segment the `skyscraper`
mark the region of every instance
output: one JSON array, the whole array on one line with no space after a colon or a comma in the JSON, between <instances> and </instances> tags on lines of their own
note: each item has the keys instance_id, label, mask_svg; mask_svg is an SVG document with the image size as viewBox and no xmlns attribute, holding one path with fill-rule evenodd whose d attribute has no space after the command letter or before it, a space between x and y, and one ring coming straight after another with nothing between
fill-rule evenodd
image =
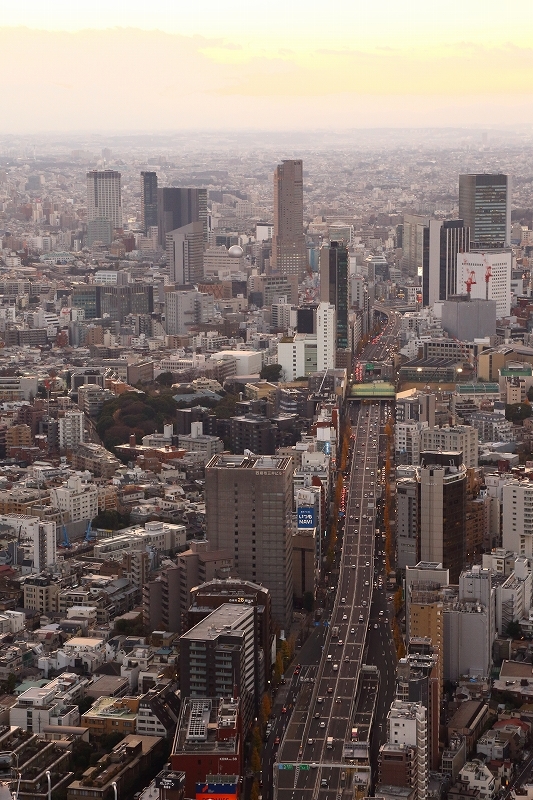
<instances>
[{"instance_id":1,"label":"skyscraper","mask_svg":"<svg viewBox=\"0 0 533 800\"><path fill-rule=\"evenodd\" d=\"M333 241L322 245L320 252L320 272L321 300L334 306L336 314L336 321L335 334L337 350L345 350L349 348L350 338L348 332L348 261L349 263L347 246L342 242Z\"/></svg>"},{"instance_id":2,"label":"skyscraper","mask_svg":"<svg viewBox=\"0 0 533 800\"><path fill-rule=\"evenodd\" d=\"M484 250L499 249L510 246L511 215L510 210L510 180L507 175L499 174L466 174L459 176L459 217L463 219L465 226L470 228L470 248Z\"/></svg>"},{"instance_id":3,"label":"skyscraper","mask_svg":"<svg viewBox=\"0 0 533 800\"><path fill-rule=\"evenodd\" d=\"M281 274L301 274L307 267L307 253L303 228L303 165L301 160L284 160L281 165L277 166L274 175L274 227L272 249L271 272Z\"/></svg>"},{"instance_id":4,"label":"skyscraper","mask_svg":"<svg viewBox=\"0 0 533 800\"><path fill-rule=\"evenodd\" d=\"M196 222L202 222L203 237L204 245L207 241L207 190L192 188L157 188L159 243L164 249L166 245L166 236L170 232Z\"/></svg>"},{"instance_id":5,"label":"skyscraper","mask_svg":"<svg viewBox=\"0 0 533 800\"><path fill-rule=\"evenodd\" d=\"M94 170L87 173L87 223L101 219L109 221L114 229L122 229L121 175L118 171L110 170L98 171Z\"/></svg>"},{"instance_id":6,"label":"skyscraper","mask_svg":"<svg viewBox=\"0 0 533 800\"><path fill-rule=\"evenodd\" d=\"M232 554L236 571L242 579L262 583L270 590L272 601L272 618L283 629L288 630L292 619L293 587L292 536L293 477L292 460L287 457L218 454L206 466L206 491L207 539L214 550L227 550Z\"/></svg>"},{"instance_id":7,"label":"skyscraper","mask_svg":"<svg viewBox=\"0 0 533 800\"><path fill-rule=\"evenodd\" d=\"M170 282L182 285L195 283L203 279L203 225L201 221L195 221L167 233L165 243Z\"/></svg>"},{"instance_id":8,"label":"skyscraper","mask_svg":"<svg viewBox=\"0 0 533 800\"><path fill-rule=\"evenodd\" d=\"M422 276L422 301L424 306L429 306L438 300L446 300L449 296L462 292L464 287L460 285L462 276L457 274L458 253L467 253L470 248L470 231L462 219L450 220L431 220L429 222L429 247L426 255L423 259Z\"/></svg>"},{"instance_id":9,"label":"skyscraper","mask_svg":"<svg viewBox=\"0 0 533 800\"><path fill-rule=\"evenodd\" d=\"M454 451L426 451L420 454L421 466L418 473L419 489L419 557L422 562L438 562L448 569L451 583L458 583L464 559L466 526L466 469L463 462L462 453Z\"/></svg>"},{"instance_id":10,"label":"skyscraper","mask_svg":"<svg viewBox=\"0 0 533 800\"><path fill-rule=\"evenodd\" d=\"M141 171L141 221L143 230L146 233L150 227L158 226L157 201L157 196L158 182L156 173L149 171Z\"/></svg>"}]
</instances>

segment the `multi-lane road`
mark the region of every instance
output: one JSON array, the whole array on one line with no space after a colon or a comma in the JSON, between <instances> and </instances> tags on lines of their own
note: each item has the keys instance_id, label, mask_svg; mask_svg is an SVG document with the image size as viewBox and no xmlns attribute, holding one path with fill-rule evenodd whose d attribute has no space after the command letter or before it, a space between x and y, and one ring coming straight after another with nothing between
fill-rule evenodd
<instances>
[{"instance_id":1,"label":"multi-lane road","mask_svg":"<svg viewBox=\"0 0 533 800\"><path fill-rule=\"evenodd\" d=\"M280 741L279 747L274 746L275 759L273 775L265 795L283 800L321 800L353 797L357 781L373 784L379 748L386 739L386 720L394 692L396 657L390 629L390 605L385 588L385 544L376 522L379 488L382 484L383 428L392 410L387 402L377 400L351 406L352 435L350 472L345 482L348 494L334 604L317 670L308 672L305 684L300 673L292 678L287 694L291 699L290 707L276 724ZM369 360L384 361L390 358L396 346L401 316L387 309L388 321L382 333L369 343L358 364ZM376 666L374 674L363 673L372 689L362 702L357 703L363 665ZM359 758L356 743L365 736L367 759ZM360 718L369 723L359 731L356 721Z\"/></svg>"},{"instance_id":2,"label":"multi-lane road","mask_svg":"<svg viewBox=\"0 0 533 800\"><path fill-rule=\"evenodd\" d=\"M368 767L354 763L352 745L358 734L354 731L355 705L362 664L376 662L387 685L393 687L393 668L385 597L383 593L383 540L376 533L377 487L381 480L379 460L381 430L388 414L386 404L375 402L363 406L354 405L352 413L353 451L348 487L348 496L337 589L328 632L315 682L306 686L306 701L297 705L278 752L274 772L274 797L291 799L337 798L344 793L352 795L354 780L367 779ZM377 701L376 739L381 739L380 732L383 728L383 717Z\"/></svg>"}]
</instances>

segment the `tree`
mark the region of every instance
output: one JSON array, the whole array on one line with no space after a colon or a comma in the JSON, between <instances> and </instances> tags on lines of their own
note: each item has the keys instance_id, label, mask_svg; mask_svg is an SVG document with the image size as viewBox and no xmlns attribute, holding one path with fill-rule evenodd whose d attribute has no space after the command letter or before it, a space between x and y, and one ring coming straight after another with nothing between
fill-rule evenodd
<instances>
[{"instance_id":1,"label":"tree","mask_svg":"<svg viewBox=\"0 0 533 800\"><path fill-rule=\"evenodd\" d=\"M163 386L170 387L174 384L174 377L172 372L168 371L162 373L158 375L157 380L156 378L157 383Z\"/></svg>"},{"instance_id":2,"label":"tree","mask_svg":"<svg viewBox=\"0 0 533 800\"><path fill-rule=\"evenodd\" d=\"M260 754L258 748L254 746L252 750L250 764L252 772L255 774L259 773L261 770L261 759Z\"/></svg>"},{"instance_id":3,"label":"tree","mask_svg":"<svg viewBox=\"0 0 533 800\"><path fill-rule=\"evenodd\" d=\"M259 792L259 785L258 780L254 780L252 787L250 796L250 800L259 800L260 793Z\"/></svg>"},{"instance_id":4,"label":"tree","mask_svg":"<svg viewBox=\"0 0 533 800\"><path fill-rule=\"evenodd\" d=\"M533 415L533 409L529 403L517 403L515 404L507 404L505 408L505 416L507 420L514 422L519 422Z\"/></svg>"},{"instance_id":5,"label":"tree","mask_svg":"<svg viewBox=\"0 0 533 800\"><path fill-rule=\"evenodd\" d=\"M261 370L260 374L260 378L266 380L270 382L278 382L282 371L282 365L275 363L277 364L264 365Z\"/></svg>"},{"instance_id":6,"label":"tree","mask_svg":"<svg viewBox=\"0 0 533 800\"><path fill-rule=\"evenodd\" d=\"M270 716L272 708L272 705L270 697L266 692L262 699L260 716L263 726L267 722Z\"/></svg>"},{"instance_id":7,"label":"tree","mask_svg":"<svg viewBox=\"0 0 533 800\"><path fill-rule=\"evenodd\" d=\"M519 638L522 634L522 630L520 625L518 621L512 621L507 625L506 632L507 636L514 638Z\"/></svg>"}]
</instances>

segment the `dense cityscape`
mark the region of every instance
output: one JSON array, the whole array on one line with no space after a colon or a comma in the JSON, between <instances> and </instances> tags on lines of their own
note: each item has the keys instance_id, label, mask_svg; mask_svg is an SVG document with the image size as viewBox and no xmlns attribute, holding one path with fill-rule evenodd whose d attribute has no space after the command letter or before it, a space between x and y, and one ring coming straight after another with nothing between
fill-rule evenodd
<instances>
[{"instance_id":1,"label":"dense cityscape","mask_svg":"<svg viewBox=\"0 0 533 800\"><path fill-rule=\"evenodd\" d=\"M533 299L533 142L529 126L509 129L361 130L351 132L0 136L0 800L349 800L533 800Z\"/></svg>"}]
</instances>

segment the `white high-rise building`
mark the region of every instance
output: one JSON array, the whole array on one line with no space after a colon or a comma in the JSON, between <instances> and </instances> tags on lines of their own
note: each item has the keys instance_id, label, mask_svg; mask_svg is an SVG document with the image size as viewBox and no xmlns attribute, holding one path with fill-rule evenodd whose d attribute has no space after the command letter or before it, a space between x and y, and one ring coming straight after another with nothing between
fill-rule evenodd
<instances>
[{"instance_id":1,"label":"white high-rise building","mask_svg":"<svg viewBox=\"0 0 533 800\"><path fill-rule=\"evenodd\" d=\"M204 276L203 252L204 242L204 227L202 221L197 221L166 233L166 251L170 282L179 285L192 284L201 281Z\"/></svg>"},{"instance_id":2,"label":"white high-rise building","mask_svg":"<svg viewBox=\"0 0 533 800\"><path fill-rule=\"evenodd\" d=\"M417 752L416 800L426 800L428 788L428 772L429 768L428 757L428 745L427 712L426 707L420 703L413 703L396 700L392 703L388 718L389 726L389 744L408 745L416 748Z\"/></svg>"},{"instance_id":3,"label":"white high-rise building","mask_svg":"<svg viewBox=\"0 0 533 800\"><path fill-rule=\"evenodd\" d=\"M121 229L123 225L122 214L121 189L121 173L114 170L106 170L102 171L94 170L87 173L87 222L89 223L97 219L104 219L110 222L113 228Z\"/></svg>"},{"instance_id":4,"label":"white high-rise building","mask_svg":"<svg viewBox=\"0 0 533 800\"><path fill-rule=\"evenodd\" d=\"M67 449L71 450L84 441L84 412L72 410L66 412L65 416L58 419L59 446L61 450Z\"/></svg>"},{"instance_id":5,"label":"white high-rise building","mask_svg":"<svg viewBox=\"0 0 533 800\"><path fill-rule=\"evenodd\" d=\"M510 249L502 249L487 251L473 251L457 254L457 294L465 294L467 290L466 281L471 278L475 281L471 285L471 298L495 300L496 304L496 310L497 318L510 315L511 301L512 254ZM490 272L490 277L486 280Z\"/></svg>"},{"instance_id":6,"label":"white high-rise building","mask_svg":"<svg viewBox=\"0 0 533 800\"><path fill-rule=\"evenodd\" d=\"M529 481L511 480L503 486L503 547L527 558L533 558L533 484Z\"/></svg>"},{"instance_id":7,"label":"white high-rise building","mask_svg":"<svg viewBox=\"0 0 533 800\"><path fill-rule=\"evenodd\" d=\"M326 302L322 302L318 304L317 313L317 371L323 371L335 368L336 340L336 314L334 306Z\"/></svg>"}]
</instances>

